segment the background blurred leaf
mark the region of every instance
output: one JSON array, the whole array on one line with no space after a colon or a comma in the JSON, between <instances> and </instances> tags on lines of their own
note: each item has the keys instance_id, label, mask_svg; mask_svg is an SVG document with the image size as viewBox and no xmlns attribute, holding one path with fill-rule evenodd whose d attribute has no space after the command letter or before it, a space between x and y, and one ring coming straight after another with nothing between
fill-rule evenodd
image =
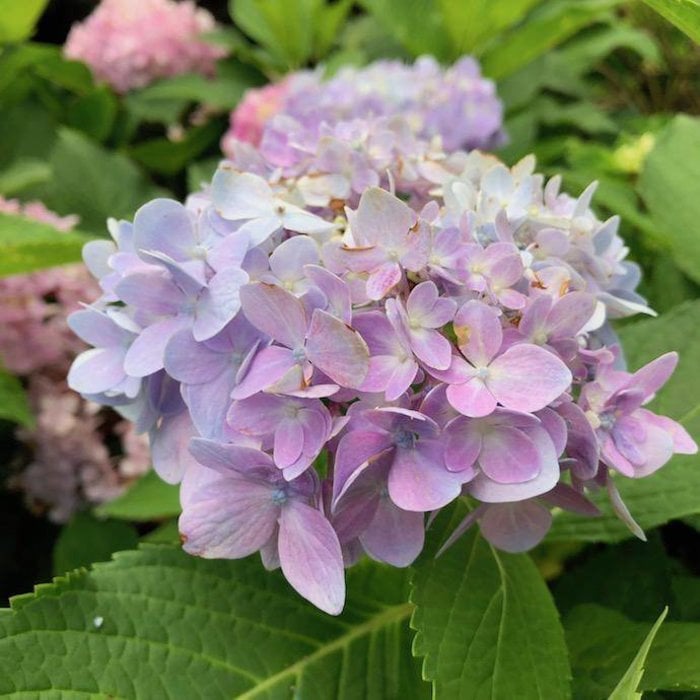
<instances>
[{"instance_id":1,"label":"background blurred leaf","mask_svg":"<svg viewBox=\"0 0 700 700\"><path fill-rule=\"evenodd\" d=\"M582 700L598 700L609 695L630 665L649 632L649 622L632 622L618 612L601 606L587 604L576 607L563 619L574 672L574 693L576 698ZM639 686L643 691L664 690L700 690L700 623L666 622L659 629L654 643L647 657L646 669Z\"/></svg>"},{"instance_id":2,"label":"background blurred leaf","mask_svg":"<svg viewBox=\"0 0 700 700\"><path fill-rule=\"evenodd\" d=\"M555 2L548 2L531 14L523 24L509 32L482 56L483 72L490 77L500 79L512 73L563 42L585 26L606 18L610 10L620 3L620 0L559 0Z\"/></svg>"},{"instance_id":3,"label":"background blurred leaf","mask_svg":"<svg viewBox=\"0 0 700 700\"><path fill-rule=\"evenodd\" d=\"M530 9L541 3L541 0L510 0L506 2L494 2L490 0L471 0L467 3L462 0L436 0L441 10L445 28L451 40L454 54L471 53L480 53L480 49L496 39L501 32L523 19Z\"/></svg>"},{"instance_id":4,"label":"background blurred leaf","mask_svg":"<svg viewBox=\"0 0 700 700\"><path fill-rule=\"evenodd\" d=\"M117 100L110 90L104 87L100 87L85 95L77 97L68 105L66 119L68 126L78 130L98 141L104 141L110 135L115 121L117 110Z\"/></svg>"},{"instance_id":5,"label":"background blurred leaf","mask_svg":"<svg viewBox=\"0 0 700 700\"><path fill-rule=\"evenodd\" d=\"M0 213L0 276L4 276L28 272L65 263L80 261L83 246L89 237L79 232L60 232L51 226L22 217Z\"/></svg>"},{"instance_id":6,"label":"background blurred leaf","mask_svg":"<svg viewBox=\"0 0 700 700\"><path fill-rule=\"evenodd\" d=\"M698 195L698 184L700 180L700 161L688 155L700 153L700 119L679 115L674 118L668 126L657 135L655 146L647 157L639 182L639 191L658 229L666 235L677 263L682 270L697 282L700 282L700 199Z\"/></svg>"},{"instance_id":7,"label":"background blurred leaf","mask_svg":"<svg viewBox=\"0 0 700 700\"><path fill-rule=\"evenodd\" d=\"M17 42L29 37L32 33L35 25L49 0L0 0L0 43Z\"/></svg>"},{"instance_id":8,"label":"background blurred leaf","mask_svg":"<svg viewBox=\"0 0 700 700\"><path fill-rule=\"evenodd\" d=\"M139 521L159 520L180 514L179 486L168 484L161 480L154 471L150 470L138 480L129 486L125 493L114 500L98 506L95 510L95 514L99 517L109 517L126 520Z\"/></svg>"},{"instance_id":9,"label":"background blurred leaf","mask_svg":"<svg viewBox=\"0 0 700 700\"><path fill-rule=\"evenodd\" d=\"M442 14L435 0L361 0L362 4L382 28L395 39L414 57L424 54L431 54L440 60L450 60L453 56L453 51L448 33L445 28Z\"/></svg>"},{"instance_id":10,"label":"background blurred leaf","mask_svg":"<svg viewBox=\"0 0 700 700\"><path fill-rule=\"evenodd\" d=\"M434 558L435 547L457 524L465 509L454 508L452 517L434 523L430 530L434 545L428 548L415 568L411 597L416 609L411 624L416 631L414 654L424 657L423 676L434 683L434 697L457 698L489 697L494 700L518 698L570 698L570 669L559 616L544 581L530 558L525 554L515 555L496 551L473 528L438 558Z\"/></svg>"},{"instance_id":11,"label":"background blurred leaf","mask_svg":"<svg viewBox=\"0 0 700 700\"><path fill-rule=\"evenodd\" d=\"M42 160L31 158L19 158L6 168L0 172L0 194L6 197L10 197L17 194L30 187L46 182L51 177L51 170L49 164Z\"/></svg>"},{"instance_id":12,"label":"background blurred leaf","mask_svg":"<svg viewBox=\"0 0 700 700\"><path fill-rule=\"evenodd\" d=\"M700 43L700 3L696 0L644 0L645 3L651 7L693 39L696 43Z\"/></svg>"},{"instance_id":13,"label":"background blurred leaf","mask_svg":"<svg viewBox=\"0 0 700 700\"><path fill-rule=\"evenodd\" d=\"M7 420L25 426L30 426L34 423L34 419L27 398L26 394L19 380L14 376L1 369L0 370L0 419Z\"/></svg>"},{"instance_id":14,"label":"background blurred leaf","mask_svg":"<svg viewBox=\"0 0 700 700\"><path fill-rule=\"evenodd\" d=\"M152 185L133 162L123 154L108 151L79 133L62 127L59 131L57 143L50 157L53 177L46 193L46 204L61 213L75 213L81 217L81 225L84 229L104 235L107 217L131 219L139 206L154 197L163 196L164 191Z\"/></svg>"},{"instance_id":15,"label":"background blurred leaf","mask_svg":"<svg viewBox=\"0 0 700 700\"><path fill-rule=\"evenodd\" d=\"M134 527L124 522L97 519L86 513L77 513L62 530L53 552L53 569L56 576L82 567L86 567L95 562L109 560L114 552L136 547L138 543L138 535Z\"/></svg>"},{"instance_id":16,"label":"background blurred leaf","mask_svg":"<svg viewBox=\"0 0 700 700\"><path fill-rule=\"evenodd\" d=\"M337 697L355 697L369 700L429 698L431 688L420 680L419 665L410 655L406 571L365 563L348 572L349 595L345 613L339 619L323 614L295 594L277 572L265 572L256 557L238 561L210 561L188 556L175 547L149 547L116 555L114 561L37 588L35 593L12 599L13 611L0 614L0 695L48 693L51 687L67 695L88 693L130 699L167 697L188 698L278 698L294 696L310 700Z\"/></svg>"},{"instance_id":17,"label":"background blurred leaf","mask_svg":"<svg viewBox=\"0 0 700 700\"><path fill-rule=\"evenodd\" d=\"M649 407L682 423L697 441L700 437L700 373L696 370L700 365L700 299L685 303L661 317L628 324L619 331L630 368L635 369L665 352L675 350L679 352L681 359L677 370ZM616 483L623 499L634 517L643 529L655 527L673 519L700 512L700 460L697 455L678 455L650 478L637 480L624 478L617 479ZM594 499L603 513L601 517L589 518L568 513L560 513L555 517L549 539L615 542L632 536L624 524L614 515L602 491Z\"/></svg>"}]
</instances>

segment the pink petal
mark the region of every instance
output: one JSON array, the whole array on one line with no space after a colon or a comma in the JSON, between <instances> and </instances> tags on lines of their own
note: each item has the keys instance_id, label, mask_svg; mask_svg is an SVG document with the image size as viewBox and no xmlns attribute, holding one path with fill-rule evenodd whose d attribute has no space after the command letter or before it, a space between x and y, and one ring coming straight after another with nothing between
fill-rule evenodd
<instances>
[{"instance_id":1,"label":"pink petal","mask_svg":"<svg viewBox=\"0 0 700 700\"><path fill-rule=\"evenodd\" d=\"M540 347L530 344L519 344L511 347L491 363L486 384L497 400L505 407L516 411L529 412L538 411L552 402L568 389L572 380L571 373L564 363L552 353Z\"/></svg>"},{"instance_id":2,"label":"pink petal","mask_svg":"<svg viewBox=\"0 0 700 700\"><path fill-rule=\"evenodd\" d=\"M476 421L460 418L453 421L447 428L445 432L446 447L445 452L445 464L450 471L475 473L474 465L482 448L482 434L479 429Z\"/></svg>"},{"instance_id":3,"label":"pink petal","mask_svg":"<svg viewBox=\"0 0 700 700\"><path fill-rule=\"evenodd\" d=\"M402 275L401 267L395 262L386 262L379 267L372 271L367 280L366 291L368 298L372 300L379 300L385 297L391 289L401 281Z\"/></svg>"},{"instance_id":4,"label":"pink petal","mask_svg":"<svg viewBox=\"0 0 700 700\"><path fill-rule=\"evenodd\" d=\"M467 301L458 311L454 319L453 323L460 350L471 363L478 367L485 367L496 354L501 346L503 337L500 319L492 308L479 301Z\"/></svg>"},{"instance_id":5,"label":"pink petal","mask_svg":"<svg viewBox=\"0 0 700 700\"><path fill-rule=\"evenodd\" d=\"M410 342L411 348L418 358L427 365L439 370L446 370L450 367L452 355L452 347L449 341L436 330L424 329L412 329L410 332Z\"/></svg>"},{"instance_id":6,"label":"pink petal","mask_svg":"<svg viewBox=\"0 0 700 700\"><path fill-rule=\"evenodd\" d=\"M352 221L352 230L353 236L359 245L375 244L381 246L399 248L403 243L409 231L415 224L417 217L412 209L392 194L379 188L373 187L363 193Z\"/></svg>"},{"instance_id":7,"label":"pink petal","mask_svg":"<svg viewBox=\"0 0 700 700\"><path fill-rule=\"evenodd\" d=\"M296 419L286 419L281 421L274 435L274 457L275 463L279 468L284 469L292 464L298 459L302 452L304 438L302 426Z\"/></svg>"},{"instance_id":8,"label":"pink petal","mask_svg":"<svg viewBox=\"0 0 700 700\"><path fill-rule=\"evenodd\" d=\"M365 342L359 334L337 318L317 308L313 313L306 344L306 354L309 361L331 379L343 387L356 388L360 387L366 376L369 368L369 351Z\"/></svg>"},{"instance_id":9,"label":"pink petal","mask_svg":"<svg viewBox=\"0 0 700 700\"><path fill-rule=\"evenodd\" d=\"M374 558L397 567L407 567L415 560L422 550L425 536L424 527L424 517L422 513L405 511L399 508L388 498L380 498L379 502L372 519L367 527L360 536L360 541L367 552Z\"/></svg>"},{"instance_id":10,"label":"pink petal","mask_svg":"<svg viewBox=\"0 0 700 700\"><path fill-rule=\"evenodd\" d=\"M484 434L482 447L479 457L479 464L484 473L491 479L502 484L521 483L535 478L540 471L540 457L537 447L533 442L523 431L507 426L501 426L496 429L489 430Z\"/></svg>"},{"instance_id":11,"label":"pink petal","mask_svg":"<svg viewBox=\"0 0 700 700\"><path fill-rule=\"evenodd\" d=\"M336 534L328 520L316 509L293 500L283 507L279 521L279 555L282 571L289 582L298 593L323 611L338 616L344 607L345 595L344 569L341 548Z\"/></svg>"},{"instance_id":12,"label":"pink petal","mask_svg":"<svg viewBox=\"0 0 700 700\"><path fill-rule=\"evenodd\" d=\"M465 383L461 384L452 384L447 387L446 396L451 406L464 415L471 417L479 417L486 416L492 413L496 407L497 402L493 395L481 379L476 377Z\"/></svg>"},{"instance_id":13,"label":"pink petal","mask_svg":"<svg viewBox=\"0 0 700 700\"><path fill-rule=\"evenodd\" d=\"M482 535L494 546L506 552L515 553L528 551L538 544L544 537L549 529L552 519L551 511L534 501L526 501L518 503L490 505L478 521Z\"/></svg>"},{"instance_id":14,"label":"pink petal","mask_svg":"<svg viewBox=\"0 0 700 700\"><path fill-rule=\"evenodd\" d=\"M260 283L245 285L240 291L240 298L243 310L247 319L257 328L281 344L291 349L296 349L302 346L307 328L306 314L302 303L295 296L278 286Z\"/></svg>"},{"instance_id":15,"label":"pink petal","mask_svg":"<svg viewBox=\"0 0 700 700\"><path fill-rule=\"evenodd\" d=\"M462 480L461 476L448 471L444 466L442 446L436 441L419 441L415 449L398 449L389 473L388 486L390 497L397 506L405 510L425 512L441 508L456 498L461 492Z\"/></svg>"}]
</instances>

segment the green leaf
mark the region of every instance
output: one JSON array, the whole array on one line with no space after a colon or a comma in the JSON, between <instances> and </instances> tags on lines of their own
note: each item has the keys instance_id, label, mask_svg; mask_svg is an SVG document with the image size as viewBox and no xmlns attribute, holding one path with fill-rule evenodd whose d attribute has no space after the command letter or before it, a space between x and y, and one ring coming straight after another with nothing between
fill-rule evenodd
<instances>
[{"instance_id":1,"label":"green leaf","mask_svg":"<svg viewBox=\"0 0 700 700\"><path fill-rule=\"evenodd\" d=\"M204 185L210 183L221 159L216 157L195 162L190 164L187 170L187 181L189 191L200 191Z\"/></svg>"},{"instance_id":2,"label":"green leaf","mask_svg":"<svg viewBox=\"0 0 700 700\"><path fill-rule=\"evenodd\" d=\"M649 633L648 622L632 622L617 611L595 605L576 606L563 620L574 673L574 696L579 700L599 700L604 697L608 697L632 663ZM639 684L639 691L669 690L688 691L700 689L700 623L666 622L658 629L655 640L646 660L646 669Z\"/></svg>"},{"instance_id":3,"label":"green leaf","mask_svg":"<svg viewBox=\"0 0 700 700\"><path fill-rule=\"evenodd\" d=\"M700 119L678 114L657 136L655 146L647 157L638 185L639 191L656 225L666 236L678 265L693 280L700 283L700 203L695 185L700 179L700 163L687 155L700 151Z\"/></svg>"},{"instance_id":4,"label":"green leaf","mask_svg":"<svg viewBox=\"0 0 700 700\"><path fill-rule=\"evenodd\" d=\"M644 2L690 37L697 43L700 43L700 3L696 0L644 0Z\"/></svg>"},{"instance_id":5,"label":"green leaf","mask_svg":"<svg viewBox=\"0 0 700 700\"><path fill-rule=\"evenodd\" d=\"M90 238L77 232L61 232L49 225L20 216L0 214L0 277L29 272L39 269L81 260L82 247Z\"/></svg>"},{"instance_id":6,"label":"green leaf","mask_svg":"<svg viewBox=\"0 0 700 700\"><path fill-rule=\"evenodd\" d=\"M30 426L35 422L28 402L26 394L18 378L10 374L3 370L0 370L0 419L7 420L17 423L24 426Z\"/></svg>"},{"instance_id":7,"label":"green leaf","mask_svg":"<svg viewBox=\"0 0 700 700\"><path fill-rule=\"evenodd\" d=\"M114 500L98 506L95 510L95 514L99 517L109 517L126 520L141 521L159 520L180 514L179 486L168 484L161 480L152 469L130 486L126 492Z\"/></svg>"},{"instance_id":8,"label":"green leaf","mask_svg":"<svg viewBox=\"0 0 700 700\"><path fill-rule=\"evenodd\" d=\"M609 11L617 5L620 0L561 0L559 1L546 3L534 13L529 16L527 22L507 33L490 49L485 52L482 59L485 75L499 79L509 75L563 42L584 27L607 17Z\"/></svg>"},{"instance_id":9,"label":"green leaf","mask_svg":"<svg viewBox=\"0 0 700 700\"><path fill-rule=\"evenodd\" d=\"M494 2L490 0L472 0L468 2L461 0L437 0L442 13L444 25L451 40L455 53L478 53L483 46L496 39L501 32L519 22L536 5L542 0L509 0L509 2Z\"/></svg>"},{"instance_id":10,"label":"green leaf","mask_svg":"<svg viewBox=\"0 0 700 700\"><path fill-rule=\"evenodd\" d=\"M379 25L414 57L424 54L431 54L440 60L451 60L455 57L448 34L444 25L442 13L434 0L361 0L363 6L368 10Z\"/></svg>"},{"instance_id":11,"label":"green leaf","mask_svg":"<svg viewBox=\"0 0 700 700\"><path fill-rule=\"evenodd\" d=\"M0 43L17 42L24 40L32 34L35 25L49 0L0 0Z\"/></svg>"},{"instance_id":12,"label":"green leaf","mask_svg":"<svg viewBox=\"0 0 700 700\"><path fill-rule=\"evenodd\" d=\"M100 87L85 95L76 98L68 105L66 118L68 125L84 133L88 136L98 141L104 141L110 134L114 125L117 111L117 102L115 96L106 87Z\"/></svg>"},{"instance_id":13,"label":"green leaf","mask_svg":"<svg viewBox=\"0 0 700 700\"><path fill-rule=\"evenodd\" d=\"M570 697L569 685L570 673L563 633L558 614L545 583L529 556L502 553L495 550L473 529L436 559L429 550L417 566L412 588L411 600L416 606L411 626L417 631L413 653L424 657L423 676L434 683L434 695L439 698L483 698L510 700L517 697L549 699ZM459 520L453 516L443 532L450 531Z\"/></svg>"},{"instance_id":14,"label":"green leaf","mask_svg":"<svg viewBox=\"0 0 700 700\"><path fill-rule=\"evenodd\" d=\"M53 551L53 569L55 575L90 565L94 562L109 560L114 552L136 547L138 543L138 534L133 526L119 521L99 520L86 513L77 513L62 530Z\"/></svg>"},{"instance_id":15,"label":"green leaf","mask_svg":"<svg viewBox=\"0 0 700 700\"><path fill-rule=\"evenodd\" d=\"M78 214L81 218L81 224L87 231L104 232L107 218L132 218L135 211L139 206L150 199L162 195L162 191L152 185L131 160L122 154L109 152L79 133L66 129L61 129L50 160L53 172L53 178L47 194L47 204L62 212Z\"/></svg>"},{"instance_id":16,"label":"green leaf","mask_svg":"<svg viewBox=\"0 0 700 700\"><path fill-rule=\"evenodd\" d=\"M675 373L650 405L650 409L681 422L696 440L700 439L700 373L696 370L700 363L700 299L682 305L661 317L632 323L619 330L630 368L635 369L665 352L676 350L680 353L680 363ZM700 460L697 455L678 455L656 473L646 478L637 480L622 478L615 480L619 490L632 515L643 529L653 528L674 519L700 512ZM632 536L625 525L617 519L602 492L595 500L603 513L601 517L591 518L565 513L556 515L549 537L554 540L575 540L616 542Z\"/></svg>"},{"instance_id":17,"label":"green leaf","mask_svg":"<svg viewBox=\"0 0 700 700\"><path fill-rule=\"evenodd\" d=\"M51 170L49 165L44 161L33 158L20 158L14 162L7 168L0 172L0 193L4 196L9 197L21 192L26 189L36 185L47 181L51 175Z\"/></svg>"},{"instance_id":18,"label":"green leaf","mask_svg":"<svg viewBox=\"0 0 700 700\"><path fill-rule=\"evenodd\" d=\"M256 557L238 561L213 561L190 557L174 547L151 546L117 555L111 563L97 565L92 572L78 572L12 601L13 611L0 615L0 695L34 696L53 693L65 698L92 696L139 700L143 698L264 699L297 697L309 700L346 697L372 700L429 698L429 686L420 680L418 664L410 655L406 571L365 563L348 573L349 595L345 613L339 619L325 615L295 595L278 572L265 572Z\"/></svg>"},{"instance_id":19,"label":"green leaf","mask_svg":"<svg viewBox=\"0 0 700 700\"><path fill-rule=\"evenodd\" d=\"M668 608L666 607L652 627L630 665L618 684L613 690L609 697L609 700L638 700L642 698L642 693L637 691L643 676L648 655L655 638L660 628L668 613Z\"/></svg>"},{"instance_id":20,"label":"green leaf","mask_svg":"<svg viewBox=\"0 0 700 700\"><path fill-rule=\"evenodd\" d=\"M169 175L178 173L217 140L222 134L222 125L215 121L211 121L201 126L193 128L186 132L181 140L173 141L166 138L155 139L137 144L129 148L128 151L132 158L151 170L158 173Z\"/></svg>"},{"instance_id":21,"label":"green leaf","mask_svg":"<svg viewBox=\"0 0 700 700\"><path fill-rule=\"evenodd\" d=\"M636 621L650 621L657 617L659 608L662 603L670 604L674 597L671 585L672 571L672 560L667 556L659 536L651 536L650 542L642 542L636 539L600 549L590 548L568 566L565 572L553 584L553 593L558 610L563 615L576 606L587 603L593 603L612 608ZM631 576L629 572L643 572L643 576Z\"/></svg>"}]
</instances>

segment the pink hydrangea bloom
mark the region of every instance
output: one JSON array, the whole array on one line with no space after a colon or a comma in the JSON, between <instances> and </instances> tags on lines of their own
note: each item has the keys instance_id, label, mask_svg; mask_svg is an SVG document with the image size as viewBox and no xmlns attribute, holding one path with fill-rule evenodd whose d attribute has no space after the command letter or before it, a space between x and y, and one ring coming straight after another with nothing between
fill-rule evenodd
<instances>
[{"instance_id":1,"label":"pink hydrangea bloom","mask_svg":"<svg viewBox=\"0 0 700 700\"><path fill-rule=\"evenodd\" d=\"M171 0L104 0L86 20L73 26L63 50L67 58L85 62L97 78L110 84L117 92L124 93L132 89L143 87L156 80L190 72L213 75L216 60L225 55L227 51L202 41L201 35L215 28L214 19L208 11L197 7L194 2L175 2Z\"/></svg>"},{"instance_id":2,"label":"pink hydrangea bloom","mask_svg":"<svg viewBox=\"0 0 700 700\"><path fill-rule=\"evenodd\" d=\"M136 433L132 424L120 418L109 409L104 409L79 397L69 390L65 382L65 375L71 362L85 348L68 327L67 316L80 308L80 303L97 295L99 288L83 264L59 267L0 279L0 365L24 379L37 426L19 430L16 436L32 450L29 464L13 481L14 486L24 491L30 505L59 523L68 520L74 511L86 503L95 504L110 500L119 495L130 480L144 473L150 464L147 441ZM0 212L24 216L52 225L60 231L69 231L79 221L77 216L62 217L49 210L40 202L22 203L0 197ZM109 435L116 436L120 451L111 455L104 443Z\"/></svg>"}]
</instances>

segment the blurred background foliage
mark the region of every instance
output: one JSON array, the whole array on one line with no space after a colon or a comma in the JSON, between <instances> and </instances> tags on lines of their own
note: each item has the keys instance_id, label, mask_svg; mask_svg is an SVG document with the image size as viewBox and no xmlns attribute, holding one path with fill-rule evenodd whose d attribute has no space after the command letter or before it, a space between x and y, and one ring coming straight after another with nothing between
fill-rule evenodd
<instances>
[{"instance_id":1,"label":"blurred background foliage","mask_svg":"<svg viewBox=\"0 0 700 700\"><path fill-rule=\"evenodd\" d=\"M468 52L480 58L485 76L495 79L505 110L508 141L498 154L510 164L532 151L537 157L539 171L563 174L564 187L576 195L594 179L599 183L594 203L600 214L621 215L623 236L645 272L641 289L654 309L688 319L688 337L700 320L693 302L700 289L700 52L700 5L694 0L359 0L261 0L201 1L222 24L207 40L229 48L230 56L220 61L214 80L187 74L120 95L95 82L86 66L62 58L61 47L71 26L94 9L90 0L0 0L0 196L41 200L58 213L80 215L79 231L56 238L52 228L0 214L0 275L17 274L78 259L85 239L106 236L106 217L130 217L140 204L160 194L181 198L207 181L220 158L219 142L244 91L295 70L320 64L330 73L347 64L360 65L379 58L411 59L428 53L447 63ZM631 656L664 604L671 604L671 621L700 620L700 490L690 485L684 512L655 512L649 523L662 526L645 545L601 532L574 543L565 526L534 554L539 567L551 580L580 676L578 697L597 697L611 690L626 665L606 656L605 615L623 614ZM177 535L172 519L178 512L176 492L147 475L119 500L80 516L62 529L27 512L15 494L0 493L2 597L29 589L32 583L132 546L139 537L170 543ZM21 383L7 373L0 374L0 477L7 477L15 466L14 425L32 423ZM662 320L630 330L637 364L663 346L646 347L649 332L664 340L670 326ZM600 632L597 655L581 641ZM663 494L663 473L648 481ZM699 356L694 340L689 363ZM643 569L643 580L629 583Z\"/></svg>"}]
</instances>

